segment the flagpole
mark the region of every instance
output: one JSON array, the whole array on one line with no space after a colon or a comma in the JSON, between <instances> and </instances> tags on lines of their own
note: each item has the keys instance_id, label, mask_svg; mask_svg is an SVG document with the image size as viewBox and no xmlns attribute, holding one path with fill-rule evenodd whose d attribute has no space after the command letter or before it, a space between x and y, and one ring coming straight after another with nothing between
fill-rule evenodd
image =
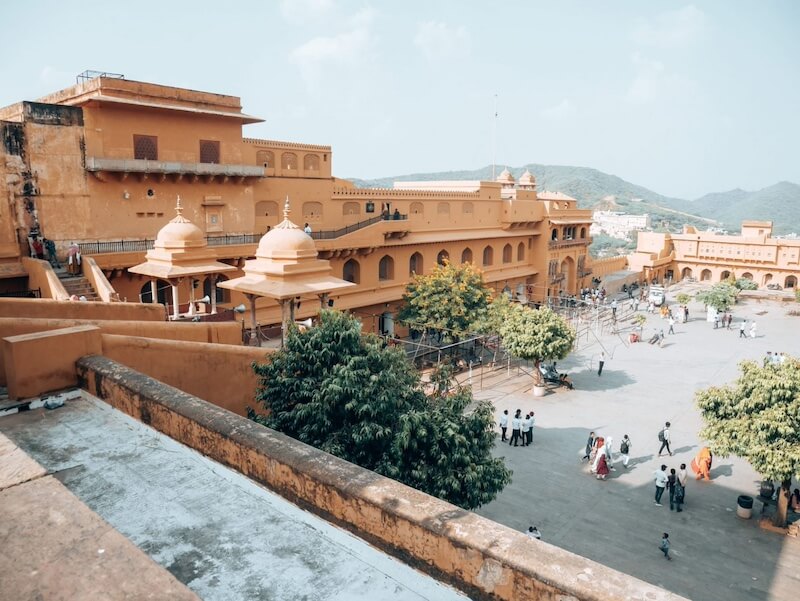
<instances>
[{"instance_id":1,"label":"flagpole","mask_svg":"<svg viewBox=\"0 0 800 601\"><path fill-rule=\"evenodd\" d=\"M497 138L497 130L498 108L498 96L496 93L494 96L494 112L493 129L492 152L492 181L496 180L496 160Z\"/></svg>"}]
</instances>

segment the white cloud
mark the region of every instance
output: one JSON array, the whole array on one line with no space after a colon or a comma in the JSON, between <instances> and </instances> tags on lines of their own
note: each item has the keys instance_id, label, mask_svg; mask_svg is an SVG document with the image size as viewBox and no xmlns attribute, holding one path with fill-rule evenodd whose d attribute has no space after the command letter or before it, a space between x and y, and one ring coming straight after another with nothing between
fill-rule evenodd
<instances>
[{"instance_id":1,"label":"white cloud","mask_svg":"<svg viewBox=\"0 0 800 601\"><path fill-rule=\"evenodd\" d=\"M281 0L280 11L286 21L296 24L301 24L310 19L319 19L329 14L335 8L333 0Z\"/></svg>"},{"instance_id":2,"label":"white cloud","mask_svg":"<svg viewBox=\"0 0 800 601\"><path fill-rule=\"evenodd\" d=\"M630 57L636 69L636 75L628 88L626 96L627 101L634 104L645 104L657 99L659 95L665 91L665 82L668 78L663 63L647 58L636 52Z\"/></svg>"},{"instance_id":3,"label":"white cloud","mask_svg":"<svg viewBox=\"0 0 800 601\"><path fill-rule=\"evenodd\" d=\"M559 121L564 120L575 114L575 108L572 102L568 99L564 98L556 105L543 109L540 113L543 118L553 121Z\"/></svg>"},{"instance_id":4,"label":"white cloud","mask_svg":"<svg viewBox=\"0 0 800 601\"><path fill-rule=\"evenodd\" d=\"M470 50L470 34L464 26L452 27L442 22L429 21L418 24L417 33L414 39L414 44L421 50L428 60L443 60L462 57L468 55Z\"/></svg>"},{"instance_id":5,"label":"white cloud","mask_svg":"<svg viewBox=\"0 0 800 601\"><path fill-rule=\"evenodd\" d=\"M324 73L333 68L352 68L369 60L374 42L372 27L376 14L374 10L367 8L347 18L344 24L347 31L328 36L319 36L311 39L291 51L289 57L290 62L298 66L306 83L313 87L317 84Z\"/></svg>"},{"instance_id":6,"label":"white cloud","mask_svg":"<svg viewBox=\"0 0 800 601\"><path fill-rule=\"evenodd\" d=\"M638 22L632 33L632 40L638 44L663 48L683 47L701 36L705 27L705 14L693 5L688 5L680 9L662 12L652 19L643 19Z\"/></svg>"}]
</instances>

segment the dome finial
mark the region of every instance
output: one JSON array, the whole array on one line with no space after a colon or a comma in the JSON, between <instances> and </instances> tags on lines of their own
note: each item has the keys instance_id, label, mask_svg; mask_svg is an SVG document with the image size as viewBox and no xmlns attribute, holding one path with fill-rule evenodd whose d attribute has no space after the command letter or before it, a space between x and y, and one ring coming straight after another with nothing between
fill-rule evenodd
<instances>
[{"instance_id":1,"label":"dome finial","mask_svg":"<svg viewBox=\"0 0 800 601\"><path fill-rule=\"evenodd\" d=\"M290 205L289 196L287 195L285 199L284 210L283 209L284 220L288 220L291 211L290 209Z\"/></svg>"},{"instance_id":2,"label":"dome finial","mask_svg":"<svg viewBox=\"0 0 800 601\"><path fill-rule=\"evenodd\" d=\"M177 195L177 200L175 209L176 211L177 216L182 216L182 208L181 204L180 195Z\"/></svg>"}]
</instances>

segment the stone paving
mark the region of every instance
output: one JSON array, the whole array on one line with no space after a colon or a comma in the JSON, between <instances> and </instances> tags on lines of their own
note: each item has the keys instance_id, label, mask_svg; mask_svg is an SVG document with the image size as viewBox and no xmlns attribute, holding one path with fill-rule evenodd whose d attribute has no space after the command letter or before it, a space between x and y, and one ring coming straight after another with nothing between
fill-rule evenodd
<instances>
[{"instance_id":1,"label":"stone paving","mask_svg":"<svg viewBox=\"0 0 800 601\"><path fill-rule=\"evenodd\" d=\"M799 354L800 317L786 316L787 311L799 305L751 298L736 305L732 330L713 330L699 304L692 303L690 323L676 325L676 334L667 336L662 348L645 343L627 344L627 331L603 337L558 364L560 370L568 370L577 388L573 391L559 390L539 399L531 396L528 376L506 378L506 372L497 372L474 394L494 401L498 414L504 409L536 412L533 446L524 449L498 445L496 453L505 457L514 474L513 481L496 500L476 512L521 531L537 524L544 540L697 601L790 600L800 589L800 540L758 528L757 518L762 505L756 500L753 520L736 518L737 496L743 494L756 495L760 478L748 464L739 458L715 458L712 483L696 482L690 469L684 512L679 514L653 504L653 473L661 463L677 469L682 462L688 465L699 449L700 415L693 402L694 390L731 381L737 376L737 363L745 358L761 359L768 350ZM617 452L622 435L628 434L633 442L628 470L619 463L606 481L597 481L579 459L590 429L614 438ZM658 432L666 421L671 421L674 457L658 457ZM738 323L744 318L758 320L757 338L739 339ZM657 547L663 532L669 532L674 560L668 563ZM668 329L666 322L651 314L645 327L645 339L657 329ZM597 358L603 347L608 355L602 377L597 376Z\"/></svg>"}]
</instances>

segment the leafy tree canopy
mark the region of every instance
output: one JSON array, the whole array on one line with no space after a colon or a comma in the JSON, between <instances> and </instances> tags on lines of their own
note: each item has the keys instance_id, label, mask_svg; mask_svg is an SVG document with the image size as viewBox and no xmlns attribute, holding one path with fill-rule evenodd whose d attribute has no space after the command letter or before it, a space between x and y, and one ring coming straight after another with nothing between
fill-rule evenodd
<instances>
[{"instance_id":1,"label":"leafy tree canopy","mask_svg":"<svg viewBox=\"0 0 800 601\"><path fill-rule=\"evenodd\" d=\"M758 290L758 284L751 279L745 278L739 278L734 282L734 286L739 290Z\"/></svg>"},{"instance_id":2,"label":"leafy tree canopy","mask_svg":"<svg viewBox=\"0 0 800 601\"><path fill-rule=\"evenodd\" d=\"M522 359L535 361L538 369L539 363L544 360L562 359L567 356L573 347L575 339L575 332L564 319L550 309L545 307L536 309L520 305L513 305L508 313L500 331L504 346L512 355ZM534 378L538 380L539 373L537 368L534 372Z\"/></svg>"},{"instance_id":3,"label":"leafy tree canopy","mask_svg":"<svg viewBox=\"0 0 800 601\"><path fill-rule=\"evenodd\" d=\"M322 311L319 325L301 333L294 328L289 333L285 349L272 354L269 363L253 365L260 381L256 398L267 411L266 415L250 415L256 421L339 457L398 480L465 508L472 509L492 500L510 480L511 474L502 460L490 456L494 442L492 405L485 401L474 402L468 388L449 391L447 385L437 386L433 395L426 397L418 375L400 349L388 347L376 336L362 334L360 322L355 317L334 311Z\"/></svg>"},{"instance_id":4,"label":"leafy tree canopy","mask_svg":"<svg viewBox=\"0 0 800 601\"><path fill-rule=\"evenodd\" d=\"M708 290L701 292L696 295L696 299L708 306L712 307L718 311L726 311L735 303L739 290L734 286L727 282L721 282L714 285Z\"/></svg>"},{"instance_id":5,"label":"leafy tree canopy","mask_svg":"<svg viewBox=\"0 0 800 601\"><path fill-rule=\"evenodd\" d=\"M800 361L789 357L784 363L767 364L762 367L751 361L741 362L739 378L731 385L698 391L696 401L706 425L699 435L709 441L712 451L724 456L735 455L748 460L755 469L766 478L781 482L784 489L775 522L782 526L786 521L787 495L792 477L800 477Z\"/></svg>"},{"instance_id":6,"label":"leafy tree canopy","mask_svg":"<svg viewBox=\"0 0 800 601\"><path fill-rule=\"evenodd\" d=\"M691 299L690 295L686 293L679 293L676 297L677 302L681 305L685 305L689 303Z\"/></svg>"},{"instance_id":7,"label":"leafy tree canopy","mask_svg":"<svg viewBox=\"0 0 800 601\"><path fill-rule=\"evenodd\" d=\"M445 261L445 265L436 265L429 275L416 275L408 285L403 297L404 305L398 315L400 321L416 329L431 329L444 332L449 338L457 340L465 334L476 330L477 326L485 321L492 293L484 284L481 273L472 263L454 264Z\"/></svg>"}]
</instances>

